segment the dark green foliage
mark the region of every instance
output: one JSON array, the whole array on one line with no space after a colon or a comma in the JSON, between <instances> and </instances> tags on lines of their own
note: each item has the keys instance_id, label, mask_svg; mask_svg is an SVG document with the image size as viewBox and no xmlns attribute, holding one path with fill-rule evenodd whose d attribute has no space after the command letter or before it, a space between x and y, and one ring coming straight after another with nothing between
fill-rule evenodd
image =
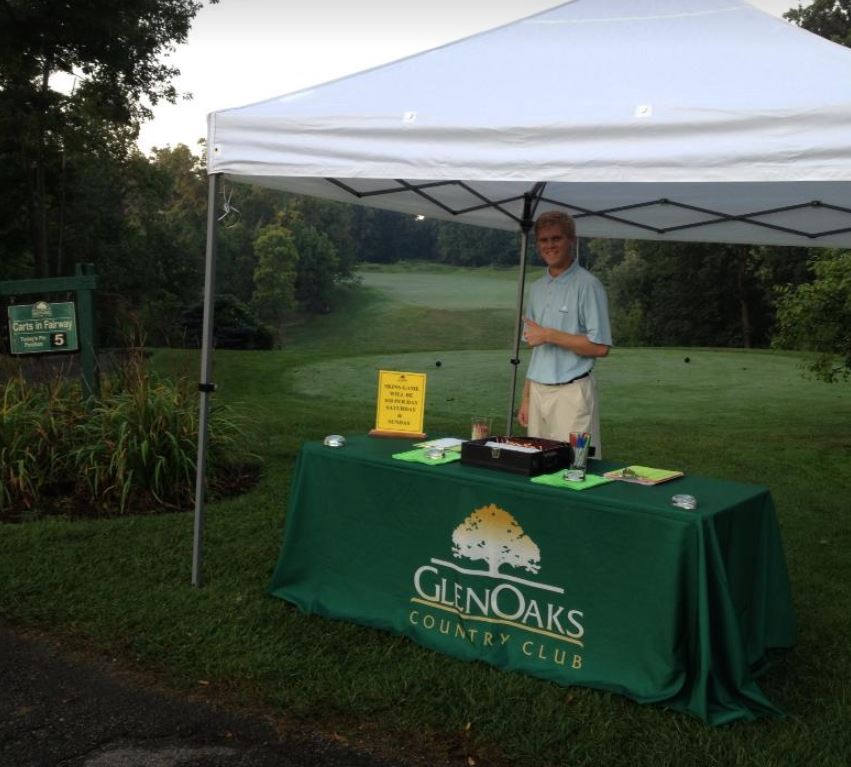
<instances>
[{"instance_id":1,"label":"dark green foliage","mask_svg":"<svg viewBox=\"0 0 851 767\"><path fill-rule=\"evenodd\" d=\"M216 296L214 304L214 318L213 347L221 349L271 349L274 344L274 331L259 320L243 302L228 293ZM184 331L183 346L197 348L202 344L203 318L203 302L194 305L182 313L181 324Z\"/></svg>"},{"instance_id":2,"label":"dark green foliage","mask_svg":"<svg viewBox=\"0 0 851 767\"><path fill-rule=\"evenodd\" d=\"M411 260L429 261L462 266L515 265L519 259L519 236L517 232L497 230L457 223L418 218L410 215L367 208L353 208L352 223L358 261L373 263L392 263Z\"/></svg>"},{"instance_id":3,"label":"dark green foliage","mask_svg":"<svg viewBox=\"0 0 851 767\"><path fill-rule=\"evenodd\" d=\"M90 515L191 508L194 496L198 430L197 392L186 377L166 379L150 373L142 357L131 358L117 374L103 379L101 397L94 403L83 403L77 382L59 378L47 384L29 383L21 376L10 377L0 389L0 518L12 519L54 513ZM216 406L210 413L209 482L221 485L229 474L256 460L246 449L243 432L227 407Z\"/></svg>"},{"instance_id":4,"label":"dark green foliage","mask_svg":"<svg viewBox=\"0 0 851 767\"><path fill-rule=\"evenodd\" d=\"M254 272L254 292L252 297L251 306L261 319L276 327L280 327L284 320L295 309L296 297L297 271L301 258L291 232L283 226L275 224L264 227L260 232L254 242L254 250L257 262Z\"/></svg>"},{"instance_id":5,"label":"dark green foliage","mask_svg":"<svg viewBox=\"0 0 851 767\"><path fill-rule=\"evenodd\" d=\"M297 299L303 308L312 313L326 313L331 310L330 302L334 284L339 272L339 262L335 248L329 238L310 225L302 225L296 230L295 241L298 256L297 265L297 275L295 287Z\"/></svg>"},{"instance_id":6,"label":"dark green foliage","mask_svg":"<svg viewBox=\"0 0 851 767\"><path fill-rule=\"evenodd\" d=\"M517 233L458 224L442 222L437 225L437 240L440 262L465 266L512 265L519 264L519 237Z\"/></svg>"},{"instance_id":7,"label":"dark green foliage","mask_svg":"<svg viewBox=\"0 0 851 767\"><path fill-rule=\"evenodd\" d=\"M784 18L788 19L801 27L841 45L851 46L851 0L814 0L808 3L799 3L797 7L791 9L784 14Z\"/></svg>"},{"instance_id":8,"label":"dark green foliage","mask_svg":"<svg viewBox=\"0 0 851 767\"><path fill-rule=\"evenodd\" d=\"M20 249L26 241L38 277L62 273L66 250L65 229L72 206L97 212L97 191L103 181L86 169L124 161L131 155L140 120L151 115L147 103L176 100L177 94L170 81L179 72L159 60L177 43L185 41L190 23L201 4L195 0L90 0L84 3L53 0L5 0L0 6L0 158L6 199L0 209L0 231L8 230ZM69 94L56 89L51 78L59 72L74 77L74 88ZM92 260L71 253L71 260Z\"/></svg>"},{"instance_id":9,"label":"dark green foliage","mask_svg":"<svg viewBox=\"0 0 851 767\"><path fill-rule=\"evenodd\" d=\"M257 256L254 249L254 240L256 233L253 227L247 224L244 216L238 222L219 229L217 260L216 284L228 287L227 291L246 304L251 301L255 288L254 275L257 264Z\"/></svg>"},{"instance_id":10,"label":"dark green foliage","mask_svg":"<svg viewBox=\"0 0 851 767\"><path fill-rule=\"evenodd\" d=\"M801 248L790 248L639 241L593 240L589 242L592 269L607 287L616 345L691 345L745 347L768 346L773 328L776 286L779 281L803 279L808 251Z\"/></svg>"},{"instance_id":11,"label":"dark green foliage","mask_svg":"<svg viewBox=\"0 0 851 767\"><path fill-rule=\"evenodd\" d=\"M848 379L851 374L851 251L828 250L817 254L809 264L815 278L811 283L795 286L789 285L782 289L778 303L778 327L773 344L778 348L813 350L819 354L806 364L806 368L818 379L829 382Z\"/></svg>"},{"instance_id":12,"label":"dark green foliage","mask_svg":"<svg viewBox=\"0 0 851 767\"><path fill-rule=\"evenodd\" d=\"M735 264L722 246L644 242L630 242L624 251L623 258L601 276L607 284L616 333L618 326L626 322L634 337L625 339L625 344L656 345L668 346L681 344L708 345L742 345L741 330L739 322Z\"/></svg>"},{"instance_id":13,"label":"dark green foliage","mask_svg":"<svg viewBox=\"0 0 851 767\"><path fill-rule=\"evenodd\" d=\"M355 212L355 224L358 248L357 257L359 261L387 263L410 259L427 260L436 260L437 251L435 238L437 223L428 219L419 221L413 216L387 211L368 208L357 208Z\"/></svg>"},{"instance_id":14,"label":"dark green foliage","mask_svg":"<svg viewBox=\"0 0 851 767\"><path fill-rule=\"evenodd\" d=\"M220 230L217 263L217 277L237 298L251 304L262 318L279 330L287 315L293 316L297 308L312 314L331 310L335 285L355 279L354 206L297 196L249 186L239 185L226 189L224 193L238 212L226 217ZM280 237L282 232L290 233L292 249L284 259L282 250L270 249L270 236ZM294 298L290 296L289 282L294 277Z\"/></svg>"},{"instance_id":15,"label":"dark green foliage","mask_svg":"<svg viewBox=\"0 0 851 767\"><path fill-rule=\"evenodd\" d=\"M357 206L312 198L287 195L287 215L294 220L294 231L300 229L301 224L315 229L317 233L327 238L335 253L334 269L336 282L351 280L357 263L356 218L356 211L362 210Z\"/></svg>"},{"instance_id":16,"label":"dark green foliage","mask_svg":"<svg viewBox=\"0 0 851 767\"><path fill-rule=\"evenodd\" d=\"M108 346L122 346L140 325L148 343L180 344L180 310L198 299L203 279L206 184L198 159L183 145L174 149L158 150L150 161L138 155L121 164L89 165L86 171L92 178L87 199L97 203L89 210L81 200L66 228L68 252L88 254L100 274L97 302L100 318L101 343Z\"/></svg>"}]
</instances>

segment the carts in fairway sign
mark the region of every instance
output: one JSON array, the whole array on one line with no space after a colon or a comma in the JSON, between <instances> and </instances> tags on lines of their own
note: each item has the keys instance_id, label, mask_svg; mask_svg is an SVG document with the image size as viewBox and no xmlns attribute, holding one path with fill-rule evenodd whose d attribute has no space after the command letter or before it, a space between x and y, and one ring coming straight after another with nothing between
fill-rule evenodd
<instances>
[{"instance_id":1,"label":"carts in fairway sign","mask_svg":"<svg viewBox=\"0 0 851 767\"><path fill-rule=\"evenodd\" d=\"M11 354L16 355L43 353L77 351L79 346L74 302L51 303L39 301L30 305L10 305L8 309Z\"/></svg>"}]
</instances>

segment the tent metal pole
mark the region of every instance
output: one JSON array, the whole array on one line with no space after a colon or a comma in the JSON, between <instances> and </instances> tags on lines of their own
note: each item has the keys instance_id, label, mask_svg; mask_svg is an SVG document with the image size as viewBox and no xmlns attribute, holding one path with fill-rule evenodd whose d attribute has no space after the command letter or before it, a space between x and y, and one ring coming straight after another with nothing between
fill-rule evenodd
<instances>
[{"instance_id":1,"label":"tent metal pole","mask_svg":"<svg viewBox=\"0 0 851 767\"><path fill-rule=\"evenodd\" d=\"M534 211L546 184L540 183L535 185L532 191L524 194L524 200L523 217L521 223L520 268L518 281L517 308L513 355L510 361L512 365L512 376L509 405L507 417L506 436L511 436L512 432L516 397L518 367L520 363L519 352L522 335L524 315L523 310L529 234L533 225Z\"/></svg>"},{"instance_id":2,"label":"tent metal pole","mask_svg":"<svg viewBox=\"0 0 851 767\"><path fill-rule=\"evenodd\" d=\"M192 585L197 588L203 587L202 565L203 553L204 505L206 489L206 477L209 407L209 398L215 387L211 380L212 364L212 339L214 312L215 276L218 233L218 219L216 215L216 204L221 174L212 174L209 178L205 267L204 300L199 391L199 410L193 548L192 571Z\"/></svg>"}]
</instances>

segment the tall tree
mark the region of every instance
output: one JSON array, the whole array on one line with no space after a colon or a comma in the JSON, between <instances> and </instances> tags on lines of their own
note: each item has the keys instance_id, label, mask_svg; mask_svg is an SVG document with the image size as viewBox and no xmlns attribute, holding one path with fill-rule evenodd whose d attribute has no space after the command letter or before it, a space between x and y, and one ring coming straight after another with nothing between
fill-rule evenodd
<instances>
[{"instance_id":1,"label":"tall tree","mask_svg":"<svg viewBox=\"0 0 851 767\"><path fill-rule=\"evenodd\" d=\"M120 221L115 224L124 228L123 244L115 250L100 254L98 269L105 275L104 283L118 287L125 301L136 310L155 340L161 343L173 339L181 310L201 294L205 245L204 228L207 186L205 174L200 162L184 144L176 147L156 150L150 161L138 154L123 166Z\"/></svg>"},{"instance_id":2,"label":"tall tree","mask_svg":"<svg viewBox=\"0 0 851 767\"><path fill-rule=\"evenodd\" d=\"M287 201L288 216L292 217L297 216L300 223L313 228L327 238L335 253L333 265L335 271L334 280L339 281L352 278L356 263L357 244L354 237L353 214L355 206L348 204L316 198L291 195ZM298 250L302 253L302 245Z\"/></svg>"},{"instance_id":3,"label":"tall tree","mask_svg":"<svg viewBox=\"0 0 851 767\"><path fill-rule=\"evenodd\" d=\"M851 0L815 0L805 7L799 6L784 13L784 17L801 27L841 45L851 46Z\"/></svg>"},{"instance_id":4,"label":"tall tree","mask_svg":"<svg viewBox=\"0 0 851 767\"><path fill-rule=\"evenodd\" d=\"M261 319L279 329L285 318L295 307L296 268L299 256L292 234L283 226L272 224L263 228L258 235L254 244L257 260L254 276L255 289L252 299L252 307Z\"/></svg>"},{"instance_id":5,"label":"tall tree","mask_svg":"<svg viewBox=\"0 0 851 767\"><path fill-rule=\"evenodd\" d=\"M16 208L26 214L36 275L47 276L57 271L56 263L50 261L47 254L58 246L63 217L63 187L69 162L107 152L124 158L131 153L140 122L151 115L150 106L162 100L175 101L178 96L171 82L178 70L160 62L160 58L186 39L192 19L203 4L194 0L89 0L80 3L63 0L0 0L0 160L13 169L25 197L16 201ZM61 73L75 77L76 84L69 94L57 89L54 76Z\"/></svg>"},{"instance_id":6,"label":"tall tree","mask_svg":"<svg viewBox=\"0 0 851 767\"><path fill-rule=\"evenodd\" d=\"M851 378L851 251L830 250L815 251L810 266L816 278L811 283L795 286L789 285L781 293L778 303L778 328L772 343L779 348L805 349L814 351L818 354L807 363L807 368L817 378L826 382L834 382Z\"/></svg>"},{"instance_id":7,"label":"tall tree","mask_svg":"<svg viewBox=\"0 0 851 767\"><path fill-rule=\"evenodd\" d=\"M331 293L338 275L339 262L335 248L329 238L314 227L302 224L295 229L295 242L298 255L297 274L295 286L297 299L304 309L312 313L325 313L331 310Z\"/></svg>"}]
</instances>

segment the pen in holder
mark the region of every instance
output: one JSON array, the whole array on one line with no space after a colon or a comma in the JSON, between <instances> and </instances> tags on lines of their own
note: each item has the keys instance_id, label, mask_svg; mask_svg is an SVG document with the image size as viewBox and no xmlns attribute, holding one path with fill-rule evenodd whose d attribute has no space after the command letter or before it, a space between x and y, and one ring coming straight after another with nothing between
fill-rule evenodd
<instances>
[{"instance_id":1,"label":"pen in holder","mask_svg":"<svg viewBox=\"0 0 851 767\"><path fill-rule=\"evenodd\" d=\"M572 450L572 460L569 468L565 473L565 477L573 481L580 481L584 480L587 466L587 460L590 443L590 434L586 432L581 433L577 432L571 432L569 439Z\"/></svg>"}]
</instances>

